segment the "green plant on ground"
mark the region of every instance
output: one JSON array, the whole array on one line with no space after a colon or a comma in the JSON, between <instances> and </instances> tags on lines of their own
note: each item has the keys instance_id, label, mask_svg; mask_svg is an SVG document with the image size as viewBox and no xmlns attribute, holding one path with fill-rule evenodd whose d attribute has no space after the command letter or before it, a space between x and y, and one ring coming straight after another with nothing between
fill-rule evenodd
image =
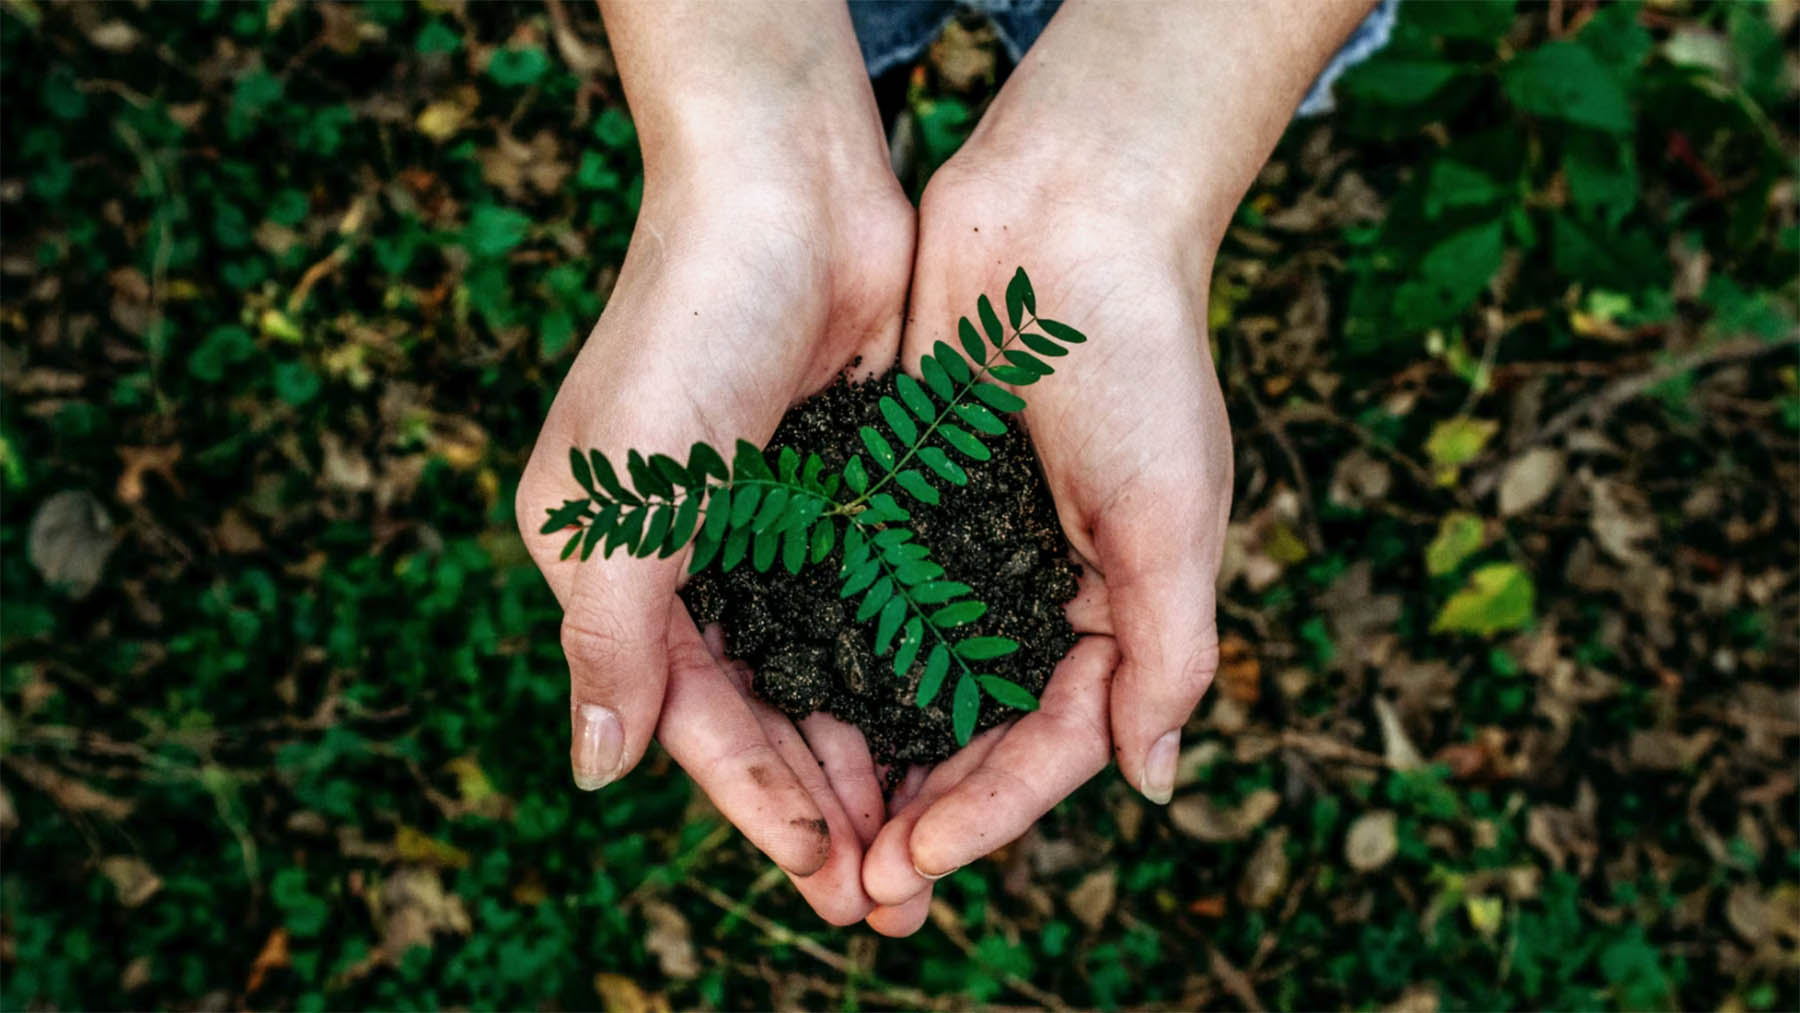
<instances>
[{"instance_id":1,"label":"green plant on ground","mask_svg":"<svg viewBox=\"0 0 1800 1013\"><path fill-rule=\"evenodd\" d=\"M1020 646L1007 636L972 636L953 641L951 632L978 619L988 610L968 585L951 579L905 525L911 515L889 491L894 486L926 505L940 504L940 494L925 471L956 487L968 483L968 473L933 438L976 464L992 456L978 434L999 435L1006 426L996 413L1023 409L1024 400L984 376L1019 388L1054 372L1042 357L1060 357L1086 337L1066 324L1037 317L1034 288L1021 266L1006 287L1008 331L987 295L978 299L979 328L964 316L957 329L964 356L942 340L920 362L923 383L901 372L895 379L898 396L882 395L878 406L887 431L864 425L859 433L874 466L853 454L838 474L826 475L822 457L783 446L770 458L751 442L739 439L731 465L709 443L694 443L685 465L668 455L627 452L625 485L611 461L598 450L570 449L571 470L586 494L549 510L543 534L574 528L561 555L588 558L598 547L607 557L621 547L636 557L669 557L693 541L690 574L716 562L727 573L747 560L761 573L778 561L791 575L841 549L841 597L862 596L855 620L876 623L876 656L892 656L893 672L903 679L923 652L926 661L914 701L923 708L935 699L955 666L951 721L959 744L970 741L983 692L1005 706L1032 711L1038 703L1029 690L997 675L979 673L971 664L1006 657Z\"/></svg>"}]
</instances>

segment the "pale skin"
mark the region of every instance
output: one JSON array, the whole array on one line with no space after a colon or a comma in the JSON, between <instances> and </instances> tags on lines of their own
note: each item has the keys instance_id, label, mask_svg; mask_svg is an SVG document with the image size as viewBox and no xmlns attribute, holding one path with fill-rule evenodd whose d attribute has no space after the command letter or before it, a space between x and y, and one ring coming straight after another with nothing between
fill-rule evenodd
<instances>
[{"instance_id":1,"label":"pale skin","mask_svg":"<svg viewBox=\"0 0 1800 1013\"><path fill-rule=\"evenodd\" d=\"M1231 494L1231 434L1204 327L1211 263L1231 215L1316 74L1373 2L1067 2L1016 69L963 149L934 176L916 213L890 172L879 118L843 0L600 2L644 153L646 198L608 308L558 393L518 489L517 511L527 544L565 610L563 641L571 670L571 765L578 787L597 790L632 769L654 737L826 920L904 936L924 924L934 880L1006 844L1111 761L1149 801L1165 804L1172 796L1181 729L1217 668L1214 588ZM1055 671L1037 712L985 733L931 771L914 770L886 804L861 732L822 714L793 723L749 694L745 668L724 656L717 630L698 631L676 594L687 559L557 561L563 537L536 533L545 509L579 493L566 465L569 446L595 447L620 459L628 448L683 457L691 442L766 441L789 404L824 386L852 362L913 364L984 293L1000 293L1017 265L1031 272L1043 314L1075 323L1091 337L1061 371L1028 389L1024 420L1085 579L1068 613L1082 639Z\"/></svg>"}]
</instances>

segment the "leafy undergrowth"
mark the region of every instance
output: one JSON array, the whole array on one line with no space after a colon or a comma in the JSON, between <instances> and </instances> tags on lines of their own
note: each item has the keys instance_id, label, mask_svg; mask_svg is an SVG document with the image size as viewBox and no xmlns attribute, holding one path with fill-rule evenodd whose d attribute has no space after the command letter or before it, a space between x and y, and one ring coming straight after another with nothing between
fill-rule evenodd
<instances>
[{"instance_id":1,"label":"leafy undergrowth","mask_svg":"<svg viewBox=\"0 0 1800 1013\"><path fill-rule=\"evenodd\" d=\"M579 335L601 309L640 192L634 137L592 9L582 5L52 5L19 0L0 7L0 179L1 589L0 1006L41 1007L963 1007L973 1003L1091 1006L1796 1008L1800 843L1796 838L1797 502L1795 25L1792 5L1406 4L1396 43L1341 84L1336 115L1295 125L1245 203L1215 272L1211 323L1237 431L1239 481L1223 595L1224 669L1190 728L1176 803L1156 810L1105 774L1016 844L941 883L930 927L905 943L825 929L659 756L599 798L573 792L564 766L565 686L553 602L513 534L509 490ZM991 35L955 31L906 94L926 169L942 158L992 87Z\"/></svg>"}]
</instances>

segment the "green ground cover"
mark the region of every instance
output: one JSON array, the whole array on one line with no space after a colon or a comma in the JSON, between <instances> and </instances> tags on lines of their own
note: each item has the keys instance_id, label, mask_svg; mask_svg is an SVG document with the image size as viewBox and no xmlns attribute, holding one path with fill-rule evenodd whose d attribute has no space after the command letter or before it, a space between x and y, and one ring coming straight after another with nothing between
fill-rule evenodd
<instances>
[{"instance_id":1,"label":"green ground cover","mask_svg":"<svg viewBox=\"0 0 1800 1013\"><path fill-rule=\"evenodd\" d=\"M616 275L641 189L635 138L595 13L586 5L229 3L70 5L9 0L0 14L0 1007L15 1008L815 1007L1794 1008L1800 1005L1800 840L1794 822L1800 709L1800 378L1797 374L1796 9L1792 3L1408 3L1394 44L1343 82L1333 117L1296 123L1247 199L1218 261L1210 318L1239 446L1220 680L1190 726L1176 804L1150 808L1107 772L1004 851L943 881L927 929L905 942L825 928L661 754L597 797L569 785L557 607L516 538L511 490L552 394ZM904 99L921 173L949 153L993 89L992 40L960 29L915 77Z\"/></svg>"}]
</instances>

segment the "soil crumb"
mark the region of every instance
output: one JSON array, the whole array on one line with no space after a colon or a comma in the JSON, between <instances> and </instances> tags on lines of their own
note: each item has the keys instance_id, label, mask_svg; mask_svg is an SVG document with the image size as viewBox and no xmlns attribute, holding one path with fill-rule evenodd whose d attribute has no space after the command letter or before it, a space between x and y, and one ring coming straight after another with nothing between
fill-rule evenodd
<instances>
[{"instance_id":1,"label":"soil crumb","mask_svg":"<svg viewBox=\"0 0 1800 1013\"><path fill-rule=\"evenodd\" d=\"M761 574L745 563L727 575L710 568L692 580L682 594L698 624L721 623L727 652L752 667L754 692L795 720L821 710L860 727L878 764L890 764L890 789L910 764L936 764L956 750L950 715L954 670L931 706L920 709L913 702L926 651L902 679L892 671L892 657L875 657L875 624L853 620L859 597L840 599L837 572L842 556L834 554L792 576L778 565ZM951 579L966 583L990 609L980 620L957 631L958 638L979 635L1007 636L1021 643L1017 653L979 667L1040 694L1054 666L1077 641L1062 607L1075 596L1078 573L1033 452L1023 433L1010 418L1006 434L982 438L994 456L984 463L957 457L971 479L963 488L935 479L942 501L934 507L897 492L912 518L908 525ZM892 372L857 385L841 379L789 411L769 444L819 453L831 474L862 448L858 432L863 424L880 427L878 401L895 390ZM984 697L978 731L1018 714Z\"/></svg>"}]
</instances>

